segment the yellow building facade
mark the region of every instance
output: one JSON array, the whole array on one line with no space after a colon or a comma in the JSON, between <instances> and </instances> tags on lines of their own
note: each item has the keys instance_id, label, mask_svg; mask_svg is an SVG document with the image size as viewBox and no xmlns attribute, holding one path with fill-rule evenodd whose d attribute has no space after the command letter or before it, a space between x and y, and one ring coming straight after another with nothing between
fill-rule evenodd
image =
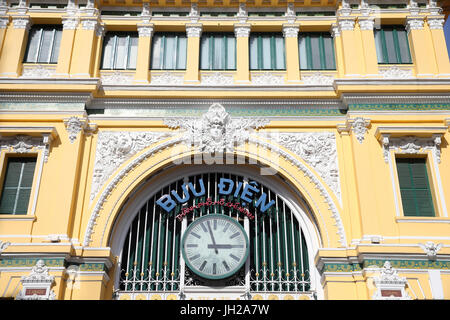
<instances>
[{"instance_id":1,"label":"yellow building facade","mask_svg":"<svg viewBox=\"0 0 450 320\"><path fill-rule=\"evenodd\" d=\"M1 1L0 8L0 297L10 299L108 300L253 299L301 300L320 299L450 299L450 150L450 65L443 29L445 15L436 1L381 1L181 0L121 1L115 0ZM192 242L187 235L196 233L201 240ZM229 242L236 237L243 237L236 245ZM228 228L237 233L224 238Z\"/></svg>"}]
</instances>

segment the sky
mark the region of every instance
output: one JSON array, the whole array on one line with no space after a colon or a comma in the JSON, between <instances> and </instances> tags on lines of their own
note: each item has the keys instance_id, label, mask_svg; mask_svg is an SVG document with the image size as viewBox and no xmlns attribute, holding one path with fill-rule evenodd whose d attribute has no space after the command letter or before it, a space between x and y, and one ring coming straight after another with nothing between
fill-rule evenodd
<instances>
[{"instance_id":1,"label":"sky","mask_svg":"<svg viewBox=\"0 0 450 320\"><path fill-rule=\"evenodd\" d=\"M446 22L444 26L444 30L446 38L448 52L450 57L450 17L449 17Z\"/></svg>"}]
</instances>

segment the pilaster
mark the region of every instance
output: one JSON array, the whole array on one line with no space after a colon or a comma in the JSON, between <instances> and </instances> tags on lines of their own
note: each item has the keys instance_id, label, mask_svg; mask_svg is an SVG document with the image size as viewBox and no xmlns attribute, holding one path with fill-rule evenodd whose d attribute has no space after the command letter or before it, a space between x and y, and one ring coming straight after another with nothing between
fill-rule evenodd
<instances>
[{"instance_id":1,"label":"pilaster","mask_svg":"<svg viewBox=\"0 0 450 320\"><path fill-rule=\"evenodd\" d=\"M357 18L360 30L361 35L362 47L364 57L365 75L370 77L373 76L377 76L379 72L377 56L375 41L374 36L374 28L375 18L368 16L361 16Z\"/></svg>"},{"instance_id":2,"label":"pilaster","mask_svg":"<svg viewBox=\"0 0 450 320\"><path fill-rule=\"evenodd\" d=\"M239 83L248 83L250 80L250 74L249 67L250 69L249 60L249 39L251 27L250 23L238 23L234 25L234 29L236 40L236 52L240 53L236 55L236 60L236 75L235 80Z\"/></svg>"},{"instance_id":3,"label":"pilaster","mask_svg":"<svg viewBox=\"0 0 450 320\"><path fill-rule=\"evenodd\" d=\"M283 34L285 39L286 55L286 62L287 82L296 82L300 80L299 52L298 47L298 40L299 24L283 24Z\"/></svg>"},{"instance_id":4,"label":"pilaster","mask_svg":"<svg viewBox=\"0 0 450 320\"><path fill-rule=\"evenodd\" d=\"M437 73L441 76L447 77L450 76L450 63L448 55L447 47L444 33L443 28L445 21L443 15L432 15L427 17L427 24L430 31L434 49L437 66Z\"/></svg>"},{"instance_id":5,"label":"pilaster","mask_svg":"<svg viewBox=\"0 0 450 320\"><path fill-rule=\"evenodd\" d=\"M151 48L151 41L154 29L154 25L150 23L143 23L138 25L138 32L139 36L137 61L135 77L134 79L136 83L148 83L150 78L149 76Z\"/></svg>"},{"instance_id":6,"label":"pilaster","mask_svg":"<svg viewBox=\"0 0 450 320\"><path fill-rule=\"evenodd\" d=\"M200 82L199 67L200 42L202 30L202 24L198 23L186 23L187 43L187 62L185 76L185 82L190 83L196 83Z\"/></svg>"}]
</instances>

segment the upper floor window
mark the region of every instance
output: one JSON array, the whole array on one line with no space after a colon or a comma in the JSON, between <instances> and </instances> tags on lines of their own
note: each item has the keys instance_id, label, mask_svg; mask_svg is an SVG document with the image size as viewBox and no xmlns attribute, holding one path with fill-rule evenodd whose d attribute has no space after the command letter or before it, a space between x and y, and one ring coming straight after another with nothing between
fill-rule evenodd
<instances>
[{"instance_id":1,"label":"upper floor window","mask_svg":"<svg viewBox=\"0 0 450 320\"><path fill-rule=\"evenodd\" d=\"M185 33L164 33L160 32L154 34L152 42L151 65L151 69L160 70L182 70L186 69L187 47L187 38Z\"/></svg>"},{"instance_id":2,"label":"upper floor window","mask_svg":"<svg viewBox=\"0 0 450 320\"><path fill-rule=\"evenodd\" d=\"M24 61L26 63L57 63L59 53L60 45L62 34L62 27L59 25L44 25L34 25L31 29L29 33L28 43Z\"/></svg>"},{"instance_id":3,"label":"upper floor window","mask_svg":"<svg viewBox=\"0 0 450 320\"><path fill-rule=\"evenodd\" d=\"M412 63L411 55L409 45L407 34L404 26L382 26L381 30L375 30L375 39L377 55L378 59L378 63L383 64L408 64Z\"/></svg>"},{"instance_id":4,"label":"upper floor window","mask_svg":"<svg viewBox=\"0 0 450 320\"><path fill-rule=\"evenodd\" d=\"M103 51L102 64L101 68L103 69L118 70L116 69L129 70L136 69L138 40L138 34L134 32L126 33L128 32L116 32L112 33L107 33L104 40Z\"/></svg>"},{"instance_id":5,"label":"upper floor window","mask_svg":"<svg viewBox=\"0 0 450 320\"><path fill-rule=\"evenodd\" d=\"M334 43L333 39L329 33L304 33L299 35L298 41L299 45L299 51L300 69L303 70L336 70Z\"/></svg>"},{"instance_id":6,"label":"upper floor window","mask_svg":"<svg viewBox=\"0 0 450 320\"><path fill-rule=\"evenodd\" d=\"M286 69L285 56L285 49L284 38L281 33L252 33L250 36L250 70L282 70Z\"/></svg>"},{"instance_id":7,"label":"upper floor window","mask_svg":"<svg viewBox=\"0 0 450 320\"><path fill-rule=\"evenodd\" d=\"M3 185L1 190L0 207L0 214L27 214L36 163L36 157L11 157L7 159L6 169L4 172L4 176Z\"/></svg>"},{"instance_id":8,"label":"upper floor window","mask_svg":"<svg viewBox=\"0 0 450 320\"><path fill-rule=\"evenodd\" d=\"M203 33L201 39L200 62L200 68L203 70L231 70L236 69L236 43L234 34L230 33Z\"/></svg>"},{"instance_id":9,"label":"upper floor window","mask_svg":"<svg viewBox=\"0 0 450 320\"><path fill-rule=\"evenodd\" d=\"M397 158L396 161L399 183L404 215L407 216L435 216L432 194L431 195L430 184L427 171L426 158Z\"/></svg>"}]
</instances>

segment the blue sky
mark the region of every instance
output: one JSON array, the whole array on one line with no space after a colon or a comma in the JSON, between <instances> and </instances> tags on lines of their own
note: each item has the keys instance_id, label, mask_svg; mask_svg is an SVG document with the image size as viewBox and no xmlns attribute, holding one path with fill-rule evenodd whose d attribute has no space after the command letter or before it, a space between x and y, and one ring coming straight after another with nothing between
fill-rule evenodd
<instances>
[{"instance_id":1,"label":"blue sky","mask_svg":"<svg viewBox=\"0 0 450 320\"><path fill-rule=\"evenodd\" d=\"M444 30L446 38L448 52L450 57L450 17L449 17L446 22L444 26Z\"/></svg>"}]
</instances>

